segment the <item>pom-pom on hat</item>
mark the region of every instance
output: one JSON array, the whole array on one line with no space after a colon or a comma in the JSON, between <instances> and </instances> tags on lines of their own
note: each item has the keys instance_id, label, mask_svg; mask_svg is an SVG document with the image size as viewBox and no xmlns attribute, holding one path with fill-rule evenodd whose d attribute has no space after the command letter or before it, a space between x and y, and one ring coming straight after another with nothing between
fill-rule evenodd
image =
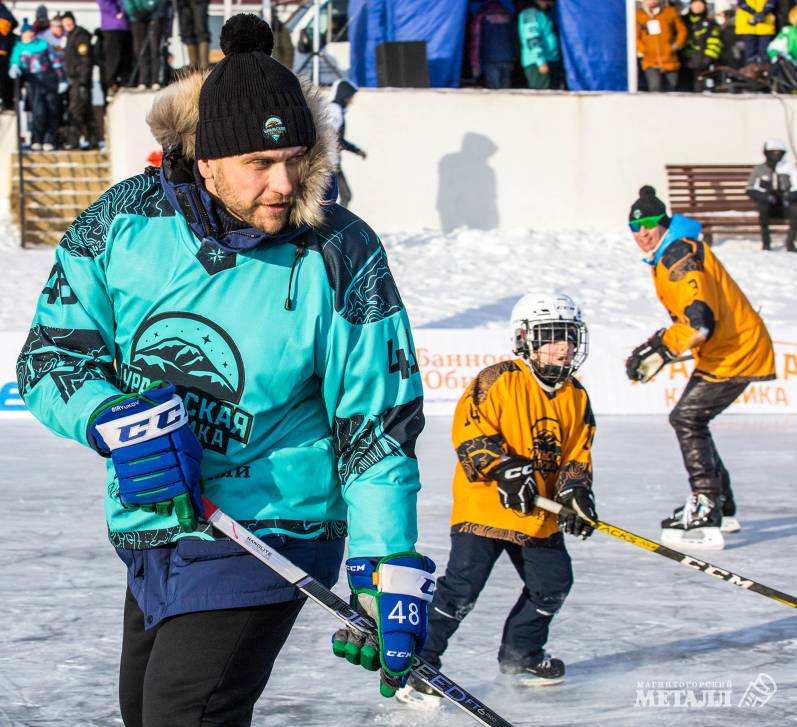
<instances>
[{"instance_id":1,"label":"pom-pom on hat","mask_svg":"<svg viewBox=\"0 0 797 727\"><path fill-rule=\"evenodd\" d=\"M632 204L629 214L629 222L644 218L665 215L659 224L665 227L669 225L669 220L666 216L666 207L663 201L657 197L655 188L649 185L646 185L639 189L639 198Z\"/></svg>"},{"instance_id":2,"label":"pom-pom on hat","mask_svg":"<svg viewBox=\"0 0 797 727\"><path fill-rule=\"evenodd\" d=\"M274 41L272 32L267 22L252 14L236 14L225 23L221 32L220 45L225 56L214 68L202 86L199 102L199 118L196 134L196 159L214 159L260 151L297 146L312 147L317 138L312 114L307 104L298 79L292 72L270 57Z\"/></svg>"}]
</instances>

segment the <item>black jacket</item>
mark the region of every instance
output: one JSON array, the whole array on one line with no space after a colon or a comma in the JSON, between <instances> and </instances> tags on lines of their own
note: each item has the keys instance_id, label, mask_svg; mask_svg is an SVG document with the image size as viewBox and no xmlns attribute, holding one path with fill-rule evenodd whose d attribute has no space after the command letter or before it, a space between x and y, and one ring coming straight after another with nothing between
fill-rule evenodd
<instances>
[{"instance_id":1,"label":"black jacket","mask_svg":"<svg viewBox=\"0 0 797 727\"><path fill-rule=\"evenodd\" d=\"M6 55L10 56L15 41L15 37L12 31L19 25L13 15L4 3L0 1L0 54Z\"/></svg>"},{"instance_id":2,"label":"black jacket","mask_svg":"<svg viewBox=\"0 0 797 727\"><path fill-rule=\"evenodd\" d=\"M73 30L69 33L64 53L64 66L66 77L69 82L84 85L90 85L92 80L93 55L91 41L91 34L81 26L75 26Z\"/></svg>"}]
</instances>

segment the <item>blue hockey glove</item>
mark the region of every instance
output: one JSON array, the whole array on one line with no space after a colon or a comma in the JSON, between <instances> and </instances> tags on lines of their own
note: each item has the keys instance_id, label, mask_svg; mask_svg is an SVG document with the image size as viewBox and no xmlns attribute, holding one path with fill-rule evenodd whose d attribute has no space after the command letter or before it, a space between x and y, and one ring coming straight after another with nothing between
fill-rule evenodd
<instances>
[{"instance_id":1,"label":"blue hockey glove","mask_svg":"<svg viewBox=\"0 0 797 727\"><path fill-rule=\"evenodd\" d=\"M433 596L435 584L435 563L430 559L414 551L389 555L383 558L350 558L346 563L349 585L352 592L351 606L375 620L378 630L378 642L347 628L340 629L333 635L333 654L374 672L381 667L380 692L384 697L392 697L398 689L406 683L413 663L413 656L422 650L427 635L427 607Z\"/></svg>"},{"instance_id":2,"label":"blue hockey glove","mask_svg":"<svg viewBox=\"0 0 797 727\"><path fill-rule=\"evenodd\" d=\"M8 69L8 76L12 79L16 79L21 77L21 70L19 66L13 65Z\"/></svg>"},{"instance_id":3,"label":"blue hockey glove","mask_svg":"<svg viewBox=\"0 0 797 727\"><path fill-rule=\"evenodd\" d=\"M140 393L120 396L104 403L91 416L89 426L89 442L99 453L112 458L119 483L119 495L123 505L167 516L174 510L181 529L185 532L196 530L197 518L204 515L200 490L202 447L189 425L184 406L173 385L158 382Z\"/></svg>"}]
</instances>

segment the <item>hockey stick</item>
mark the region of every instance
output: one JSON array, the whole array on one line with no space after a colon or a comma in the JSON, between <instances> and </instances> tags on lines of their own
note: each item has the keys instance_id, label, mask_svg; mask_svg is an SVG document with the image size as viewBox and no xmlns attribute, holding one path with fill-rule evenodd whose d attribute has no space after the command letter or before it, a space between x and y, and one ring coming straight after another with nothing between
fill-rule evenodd
<instances>
[{"instance_id":1,"label":"hockey stick","mask_svg":"<svg viewBox=\"0 0 797 727\"><path fill-rule=\"evenodd\" d=\"M600 520L588 521L595 529L612 536L635 545L643 549L666 557L683 565L705 573L736 586L762 595L797 609L797 597L787 594L706 562L667 547L662 544L652 541L613 525ZM537 495L535 499L535 504L542 509L557 515L561 513L578 516L575 511L549 499Z\"/></svg>"},{"instance_id":2,"label":"hockey stick","mask_svg":"<svg viewBox=\"0 0 797 727\"><path fill-rule=\"evenodd\" d=\"M307 596L350 627L363 634L377 635L377 625L369 618L357 612L344 601L307 573L274 550L217 507L213 502L202 496L207 521L281 576ZM512 727L512 725L426 661L416 655L413 662L412 673L481 724L490 727Z\"/></svg>"}]
</instances>

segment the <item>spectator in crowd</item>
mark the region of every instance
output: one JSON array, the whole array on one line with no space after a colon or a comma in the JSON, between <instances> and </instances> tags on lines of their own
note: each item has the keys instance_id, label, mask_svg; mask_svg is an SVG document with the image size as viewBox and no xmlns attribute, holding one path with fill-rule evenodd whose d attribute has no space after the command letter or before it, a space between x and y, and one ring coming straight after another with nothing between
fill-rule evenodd
<instances>
[{"instance_id":1,"label":"spectator in crowd","mask_svg":"<svg viewBox=\"0 0 797 727\"><path fill-rule=\"evenodd\" d=\"M60 62L44 38L37 38L34 28L25 19L21 28L21 41L15 44L11 57L9 75L13 78L21 78L29 98L32 115L32 150L52 151L55 147L56 135L60 119L58 95L67 88Z\"/></svg>"},{"instance_id":2,"label":"spectator in crowd","mask_svg":"<svg viewBox=\"0 0 797 727\"><path fill-rule=\"evenodd\" d=\"M61 16L56 14L49 21L49 25L46 30L38 33L38 37L43 38L48 44L63 65L64 52L67 41L66 33Z\"/></svg>"},{"instance_id":3,"label":"spectator in crowd","mask_svg":"<svg viewBox=\"0 0 797 727\"><path fill-rule=\"evenodd\" d=\"M67 43L64 56L64 71L69 84L68 93L68 125L65 149L79 148L81 135L84 136L90 148L98 148L98 138L92 102L92 72L93 64L91 36L88 30L76 24L72 12L65 12L61 18L67 34Z\"/></svg>"},{"instance_id":4,"label":"spectator in crowd","mask_svg":"<svg viewBox=\"0 0 797 727\"><path fill-rule=\"evenodd\" d=\"M735 27L734 10L729 0L715 0L714 6L715 16L715 21L720 29L720 36L722 43L722 49L719 64L734 69L740 69L744 64L744 43L736 36Z\"/></svg>"},{"instance_id":5,"label":"spectator in crowd","mask_svg":"<svg viewBox=\"0 0 797 727\"><path fill-rule=\"evenodd\" d=\"M771 236L769 228L770 220L774 218L788 219L789 226L785 246L787 251L796 252L795 241L797 237L797 166L792 162L785 159L786 149L785 143L780 139L773 138L766 141L764 147L765 162L753 168L748 182L747 193L756 203L758 207L762 246L763 250L771 250Z\"/></svg>"},{"instance_id":6,"label":"spectator in crowd","mask_svg":"<svg viewBox=\"0 0 797 727\"><path fill-rule=\"evenodd\" d=\"M677 86L680 64L678 53L686 42L687 30L677 11L671 6L663 7L661 0L642 0L642 4L636 14L637 51L650 92L660 92L664 84L667 91L674 91Z\"/></svg>"},{"instance_id":7,"label":"spectator in crowd","mask_svg":"<svg viewBox=\"0 0 797 727\"><path fill-rule=\"evenodd\" d=\"M161 54L161 37L163 30L163 23L165 4L168 0L123 0L124 7L131 24L134 61L134 71L137 78L139 89L150 88L156 90L160 88Z\"/></svg>"},{"instance_id":8,"label":"spectator in crowd","mask_svg":"<svg viewBox=\"0 0 797 727\"><path fill-rule=\"evenodd\" d=\"M778 31L790 25L789 18L789 12L795 5L795 0L776 0L775 5L776 27Z\"/></svg>"},{"instance_id":9,"label":"spectator in crowd","mask_svg":"<svg viewBox=\"0 0 797 727\"><path fill-rule=\"evenodd\" d=\"M100 25L102 44L101 81L107 97L114 95L119 87L127 82L131 68L130 63L130 56L132 52L130 25L121 0L97 0L100 12Z\"/></svg>"},{"instance_id":10,"label":"spectator in crowd","mask_svg":"<svg viewBox=\"0 0 797 727\"><path fill-rule=\"evenodd\" d=\"M0 110L13 108L14 102L14 93L13 80L8 76L10 58L16 38L13 32L19 24L4 2L0 1Z\"/></svg>"},{"instance_id":11,"label":"spectator in crowd","mask_svg":"<svg viewBox=\"0 0 797 727\"><path fill-rule=\"evenodd\" d=\"M797 5L790 10L788 17L789 24L782 28L778 35L770 44L767 51L770 60L775 61L781 59L797 66Z\"/></svg>"},{"instance_id":12,"label":"spectator in crowd","mask_svg":"<svg viewBox=\"0 0 797 727\"><path fill-rule=\"evenodd\" d=\"M34 32L38 35L42 33L48 29L50 24L47 7L43 4L36 7L33 25Z\"/></svg>"},{"instance_id":13,"label":"spectator in crowd","mask_svg":"<svg viewBox=\"0 0 797 727\"><path fill-rule=\"evenodd\" d=\"M345 116L347 109L351 104L358 89L355 85L344 79L337 79L333 84L330 90L329 114L333 125L337 132L338 142L335 152L335 162L339 197L338 202L341 206L348 208L351 200L351 191L342 169L341 158L341 152L346 151L357 154L363 159L367 157L366 152L345 138Z\"/></svg>"},{"instance_id":14,"label":"spectator in crowd","mask_svg":"<svg viewBox=\"0 0 797 727\"><path fill-rule=\"evenodd\" d=\"M485 85L491 89L509 88L516 55L516 39L512 14L502 0L486 0L473 16L470 26L470 59L474 79L483 76Z\"/></svg>"},{"instance_id":15,"label":"spectator in crowd","mask_svg":"<svg viewBox=\"0 0 797 727\"><path fill-rule=\"evenodd\" d=\"M546 12L552 5L552 0L532 0L528 2L523 2L518 17L518 25L521 63L529 89L549 89L551 85L551 64L559 61L560 55L558 39L552 22Z\"/></svg>"},{"instance_id":16,"label":"spectator in crowd","mask_svg":"<svg viewBox=\"0 0 797 727\"><path fill-rule=\"evenodd\" d=\"M691 0L686 18L687 37L683 52L686 67L691 79L692 90L698 92L702 90L700 78L701 74L712 69L719 61L722 51L722 43L720 27L708 15L705 0Z\"/></svg>"},{"instance_id":17,"label":"spectator in crowd","mask_svg":"<svg viewBox=\"0 0 797 727\"><path fill-rule=\"evenodd\" d=\"M768 46L775 36L775 0L738 0L738 5L735 17L735 28L737 36L743 39L745 44L744 59L745 65L768 62L767 51Z\"/></svg>"},{"instance_id":18,"label":"spectator in crowd","mask_svg":"<svg viewBox=\"0 0 797 727\"><path fill-rule=\"evenodd\" d=\"M295 50L291 38L290 33L284 23L276 17L276 13L272 12L272 19L271 23L274 39L274 47L272 53L272 57L288 69L293 69Z\"/></svg>"},{"instance_id":19,"label":"spectator in crowd","mask_svg":"<svg viewBox=\"0 0 797 727\"><path fill-rule=\"evenodd\" d=\"M210 37L208 27L208 0L176 0L180 37L186 48L189 64L193 68L206 69L209 65L209 45Z\"/></svg>"}]
</instances>

